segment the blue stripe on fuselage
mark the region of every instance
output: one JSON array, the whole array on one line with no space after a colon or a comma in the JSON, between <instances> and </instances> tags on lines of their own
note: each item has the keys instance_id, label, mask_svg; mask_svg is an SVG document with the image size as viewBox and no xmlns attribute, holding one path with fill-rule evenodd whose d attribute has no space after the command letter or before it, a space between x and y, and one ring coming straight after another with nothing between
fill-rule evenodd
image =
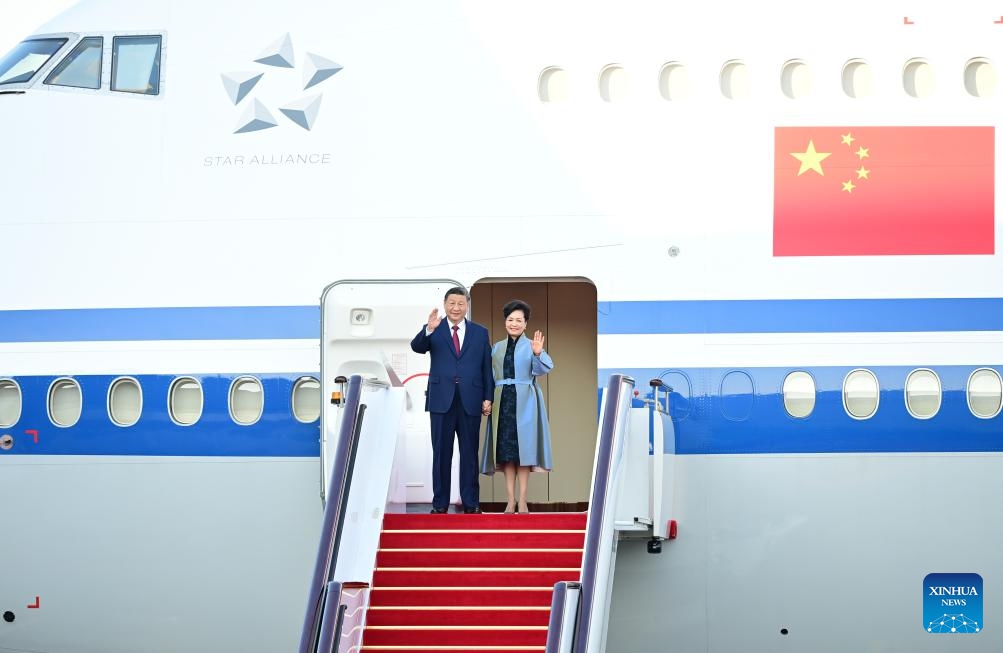
<instances>
[{"instance_id":1,"label":"blue stripe on fuselage","mask_svg":"<svg viewBox=\"0 0 1003 653\"><path fill-rule=\"evenodd\" d=\"M643 301L600 302L598 328L600 334L764 333L993 331L1003 329L1003 298L932 299L851 299Z\"/></svg>"},{"instance_id":2,"label":"blue stripe on fuselage","mask_svg":"<svg viewBox=\"0 0 1003 653\"><path fill-rule=\"evenodd\" d=\"M605 334L766 333L1003 331L1003 298L941 298L931 299L716 300L700 301L640 301L598 302L598 333ZM0 311L0 342L64 342L91 341L297 339L319 338L319 306L245 307L205 307L29 310ZM415 324L419 327L423 317L418 315Z\"/></svg>"},{"instance_id":3,"label":"blue stripe on fuselage","mask_svg":"<svg viewBox=\"0 0 1003 653\"><path fill-rule=\"evenodd\" d=\"M939 411L931 419L916 419L906 409L903 385L912 368L899 366L872 367L881 388L877 412L867 420L852 419L843 408L842 383L853 367L802 368L816 380L816 403L810 416L798 419L787 415L781 388L790 368L712 368L600 370L599 383L604 387L613 372L633 376L642 395L649 391L648 380L658 377L673 387L671 402L677 454L819 454L921 452L1003 452L1003 415L981 420L970 411L965 390L975 366L932 366L944 391ZM101 375L75 376L82 389L83 409L80 421L68 428L55 427L46 413L47 395L54 376L13 377L21 389L23 412L16 423L0 432L15 437L14 449L0 452L0 457L14 455L230 456L308 457L318 455L318 422L300 423L292 416L291 391L300 374L260 375L264 390L264 414L259 422L245 427L234 423L228 411L229 387L237 375L193 375L204 387L204 411L193 426L179 426L171 420L167 410L167 391L175 377L163 375L135 375L143 389L143 411L137 424L127 427L114 426L107 414L108 388L116 377ZM38 431L38 443L24 431ZM583 400L583 411L596 405Z\"/></svg>"},{"instance_id":4,"label":"blue stripe on fuselage","mask_svg":"<svg viewBox=\"0 0 1003 653\"><path fill-rule=\"evenodd\" d=\"M262 307L206 307L71 309L0 311L0 342L61 342L94 341L293 339L320 339L320 314L318 306L266 306Z\"/></svg>"},{"instance_id":5,"label":"blue stripe on fuselage","mask_svg":"<svg viewBox=\"0 0 1003 653\"><path fill-rule=\"evenodd\" d=\"M295 381L306 374L266 374L256 376L262 383L264 404L261 419L254 424L240 425L234 422L229 413L229 392L233 380L246 375L190 375L201 383L203 395L203 412L197 422L189 426L181 426L172 421L167 407L169 387L177 377L164 375L133 375L142 388L142 411L138 422L131 426L118 426L111 421L107 411L109 386L118 376L82 375L72 377L81 387L82 407L80 418L72 427L57 427L50 421L47 411L49 386L59 377L49 376L11 377L21 386L22 410L19 420L11 428L0 429L0 434L11 434L16 444L10 451L0 451L0 455L224 456L233 457L314 457L319 455L319 421L300 423L292 414L292 391ZM25 431L37 431L37 444L34 435Z\"/></svg>"},{"instance_id":6,"label":"blue stripe on fuselage","mask_svg":"<svg viewBox=\"0 0 1003 653\"><path fill-rule=\"evenodd\" d=\"M842 386L847 374L860 366L801 368L815 379L816 400L813 412L805 418L792 418L785 409L781 386L792 368L760 368L634 369L600 370L599 385L604 388L613 372L633 377L641 394L650 393L649 380L659 378L672 387L670 403L676 434L676 454L878 453L887 452L1003 452L1003 415L985 419L974 416L968 406L967 383L977 366L931 366L942 386L942 402L935 416L927 419L914 418L906 408L904 385L913 367L885 366L867 368L876 375L880 390L877 412L870 418L861 420L850 417L843 406ZM751 378L751 391L733 389L743 384L728 382L735 379ZM986 366L1001 372L1003 366Z\"/></svg>"}]
</instances>

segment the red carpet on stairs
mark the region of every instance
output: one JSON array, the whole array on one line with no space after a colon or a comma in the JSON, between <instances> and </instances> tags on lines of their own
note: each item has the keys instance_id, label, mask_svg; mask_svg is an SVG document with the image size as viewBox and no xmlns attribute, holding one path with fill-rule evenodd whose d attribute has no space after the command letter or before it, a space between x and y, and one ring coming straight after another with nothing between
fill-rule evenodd
<instances>
[{"instance_id":1,"label":"red carpet on stairs","mask_svg":"<svg viewBox=\"0 0 1003 653\"><path fill-rule=\"evenodd\" d=\"M586 513L552 513L506 514L488 513L476 515L389 514L385 516L361 651L480 653L527 653L545 650L553 586L557 581L577 581L580 577Z\"/></svg>"}]
</instances>

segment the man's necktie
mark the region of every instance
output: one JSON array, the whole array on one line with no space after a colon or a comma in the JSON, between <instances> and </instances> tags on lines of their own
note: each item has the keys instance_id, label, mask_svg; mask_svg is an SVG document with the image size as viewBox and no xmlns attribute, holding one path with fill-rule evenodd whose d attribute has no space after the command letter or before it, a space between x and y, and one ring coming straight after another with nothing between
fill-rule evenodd
<instances>
[{"instance_id":1,"label":"man's necktie","mask_svg":"<svg viewBox=\"0 0 1003 653\"><path fill-rule=\"evenodd\" d=\"M452 338L455 350L458 356L460 353L460 343L458 335L459 326L455 324L452 328L453 332Z\"/></svg>"}]
</instances>

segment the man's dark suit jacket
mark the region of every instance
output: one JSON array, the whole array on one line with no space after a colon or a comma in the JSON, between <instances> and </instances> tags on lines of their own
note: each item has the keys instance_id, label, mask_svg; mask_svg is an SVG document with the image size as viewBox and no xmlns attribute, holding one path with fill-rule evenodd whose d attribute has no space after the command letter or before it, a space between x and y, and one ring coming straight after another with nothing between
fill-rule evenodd
<instances>
[{"instance_id":1,"label":"man's dark suit jacket","mask_svg":"<svg viewBox=\"0 0 1003 653\"><path fill-rule=\"evenodd\" d=\"M426 335L426 324L411 342L412 350L421 354L429 352L431 361L425 410L434 413L447 413L451 407L455 393L459 392L464 412L471 416L481 415L483 401L493 401L494 383L490 355L491 350L488 331L482 326L467 319L460 354L456 354L452 338L451 326L448 319L443 318L438 326L430 335Z\"/></svg>"}]
</instances>

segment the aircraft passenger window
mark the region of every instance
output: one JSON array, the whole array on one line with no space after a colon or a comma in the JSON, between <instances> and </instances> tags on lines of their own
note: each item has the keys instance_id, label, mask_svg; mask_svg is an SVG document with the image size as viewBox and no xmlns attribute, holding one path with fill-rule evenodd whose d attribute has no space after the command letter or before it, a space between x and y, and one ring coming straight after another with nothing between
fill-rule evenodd
<instances>
[{"instance_id":1,"label":"aircraft passenger window","mask_svg":"<svg viewBox=\"0 0 1003 653\"><path fill-rule=\"evenodd\" d=\"M557 67L546 68L541 74L538 85L538 94L541 102L549 103L554 102L563 102L567 100L568 94L568 80L566 72L562 69Z\"/></svg>"},{"instance_id":2,"label":"aircraft passenger window","mask_svg":"<svg viewBox=\"0 0 1003 653\"><path fill-rule=\"evenodd\" d=\"M805 371L796 371L788 374L783 383L782 390L784 405L787 412L790 416L797 418L804 418L810 415L813 411L816 400L816 388L814 378Z\"/></svg>"},{"instance_id":3,"label":"aircraft passenger window","mask_svg":"<svg viewBox=\"0 0 1003 653\"><path fill-rule=\"evenodd\" d=\"M659 74L659 90L663 99L670 101L677 101L687 98L689 91L689 83L687 70L683 64L675 62L665 63Z\"/></svg>"},{"instance_id":4,"label":"aircraft passenger window","mask_svg":"<svg viewBox=\"0 0 1003 653\"><path fill-rule=\"evenodd\" d=\"M305 423L315 422L319 419L321 406L320 384L317 379L310 377L304 377L297 380L292 391L292 408L295 418L299 421Z\"/></svg>"},{"instance_id":5,"label":"aircraft passenger window","mask_svg":"<svg viewBox=\"0 0 1003 653\"><path fill-rule=\"evenodd\" d=\"M22 407L22 397L20 389L17 383L10 379L0 380L0 428L7 428L16 424L20 418Z\"/></svg>"},{"instance_id":6,"label":"aircraft passenger window","mask_svg":"<svg viewBox=\"0 0 1003 653\"><path fill-rule=\"evenodd\" d=\"M932 370L924 369L918 369L909 374L906 381L905 390L905 399L907 409L911 415L919 419L928 419L937 414L941 405L942 390L939 378Z\"/></svg>"},{"instance_id":7,"label":"aircraft passenger window","mask_svg":"<svg viewBox=\"0 0 1003 653\"><path fill-rule=\"evenodd\" d=\"M235 380L231 385L229 396L229 408L232 419L238 424L249 425L258 421L263 413L263 389L260 381L251 377L243 377Z\"/></svg>"},{"instance_id":8,"label":"aircraft passenger window","mask_svg":"<svg viewBox=\"0 0 1003 653\"><path fill-rule=\"evenodd\" d=\"M934 83L932 67L925 61L921 59L915 59L907 62L903 74L903 85L906 92L911 96L917 98L925 98L932 94Z\"/></svg>"},{"instance_id":9,"label":"aircraft passenger window","mask_svg":"<svg viewBox=\"0 0 1003 653\"><path fill-rule=\"evenodd\" d=\"M80 418L82 410L82 393L79 385L74 379L64 378L57 380L50 386L48 400L48 411L50 420L54 425L64 427L74 426Z\"/></svg>"},{"instance_id":10,"label":"aircraft passenger window","mask_svg":"<svg viewBox=\"0 0 1003 653\"><path fill-rule=\"evenodd\" d=\"M200 418L203 408L203 393L201 385L196 379L189 377L177 378L171 385L169 392L169 412L172 419L175 423L184 426L195 424Z\"/></svg>"},{"instance_id":11,"label":"aircraft passenger window","mask_svg":"<svg viewBox=\"0 0 1003 653\"><path fill-rule=\"evenodd\" d=\"M81 88L99 89L101 85L101 75L103 44L103 37L89 37L84 39L56 66L51 74L45 80L44 84Z\"/></svg>"},{"instance_id":12,"label":"aircraft passenger window","mask_svg":"<svg viewBox=\"0 0 1003 653\"><path fill-rule=\"evenodd\" d=\"M864 98L871 96L873 92L873 74L870 65L866 62L862 60L850 60L844 66L842 72L842 87L845 94L849 97L857 99Z\"/></svg>"},{"instance_id":13,"label":"aircraft passenger window","mask_svg":"<svg viewBox=\"0 0 1003 653\"><path fill-rule=\"evenodd\" d=\"M54 54L68 41L64 38L25 40L0 60L0 85L25 83L29 82L38 70L45 65Z\"/></svg>"},{"instance_id":14,"label":"aircraft passenger window","mask_svg":"<svg viewBox=\"0 0 1003 653\"><path fill-rule=\"evenodd\" d=\"M118 378L109 386L108 405L109 417L115 425L126 427L136 424L141 416L142 408L142 391L138 382L131 378Z\"/></svg>"},{"instance_id":15,"label":"aircraft passenger window","mask_svg":"<svg viewBox=\"0 0 1003 653\"><path fill-rule=\"evenodd\" d=\"M722 415L729 420L742 421L750 417L754 404L755 390L751 376L744 371L733 371L726 374L722 380L720 388L720 402Z\"/></svg>"},{"instance_id":16,"label":"aircraft passenger window","mask_svg":"<svg viewBox=\"0 0 1003 653\"><path fill-rule=\"evenodd\" d=\"M964 76L965 88L972 96L983 98L993 97L996 86L996 75L991 62L985 59L974 59L966 64Z\"/></svg>"},{"instance_id":17,"label":"aircraft passenger window","mask_svg":"<svg viewBox=\"0 0 1003 653\"><path fill-rule=\"evenodd\" d=\"M985 368L977 370L970 376L967 387L967 397L970 410L977 417L987 419L998 415L1003 405L1003 382L998 372L994 369Z\"/></svg>"},{"instance_id":18,"label":"aircraft passenger window","mask_svg":"<svg viewBox=\"0 0 1003 653\"><path fill-rule=\"evenodd\" d=\"M600 72L599 87L600 95L603 100L607 102L620 102L624 100L629 93L629 77L627 73L621 66L615 65L608 65Z\"/></svg>"},{"instance_id":19,"label":"aircraft passenger window","mask_svg":"<svg viewBox=\"0 0 1003 653\"><path fill-rule=\"evenodd\" d=\"M747 98L750 93L750 86L747 66L742 61L733 61L725 64L721 71L720 80L721 91L723 95L729 99L738 100Z\"/></svg>"},{"instance_id":20,"label":"aircraft passenger window","mask_svg":"<svg viewBox=\"0 0 1003 653\"><path fill-rule=\"evenodd\" d=\"M879 389L878 382L874 374L867 370L854 370L848 374L843 383L843 401L846 412L852 417L859 419L867 419L875 414L879 404Z\"/></svg>"},{"instance_id":21,"label":"aircraft passenger window","mask_svg":"<svg viewBox=\"0 0 1003 653\"><path fill-rule=\"evenodd\" d=\"M152 36L120 37L113 38L111 90L117 91L153 95L159 94L160 78L161 36Z\"/></svg>"},{"instance_id":22,"label":"aircraft passenger window","mask_svg":"<svg viewBox=\"0 0 1003 653\"><path fill-rule=\"evenodd\" d=\"M670 404L669 408L671 417L675 421L679 421L687 417L690 409L691 389L691 384L689 378L682 371L666 371L660 377L664 384L672 389L670 396Z\"/></svg>"},{"instance_id":23,"label":"aircraft passenger window","mask_svg":"<svg viewBox=\"0 0 1003 653\"><path fill-rule=\"evenodd\" d=\"M795 60L785 64L782 70L781 79L781 88L784 95L790 99L797 99L807 97L811 92L812 81L810 68L804 62Z\"/></svg>"}]
</instances>

